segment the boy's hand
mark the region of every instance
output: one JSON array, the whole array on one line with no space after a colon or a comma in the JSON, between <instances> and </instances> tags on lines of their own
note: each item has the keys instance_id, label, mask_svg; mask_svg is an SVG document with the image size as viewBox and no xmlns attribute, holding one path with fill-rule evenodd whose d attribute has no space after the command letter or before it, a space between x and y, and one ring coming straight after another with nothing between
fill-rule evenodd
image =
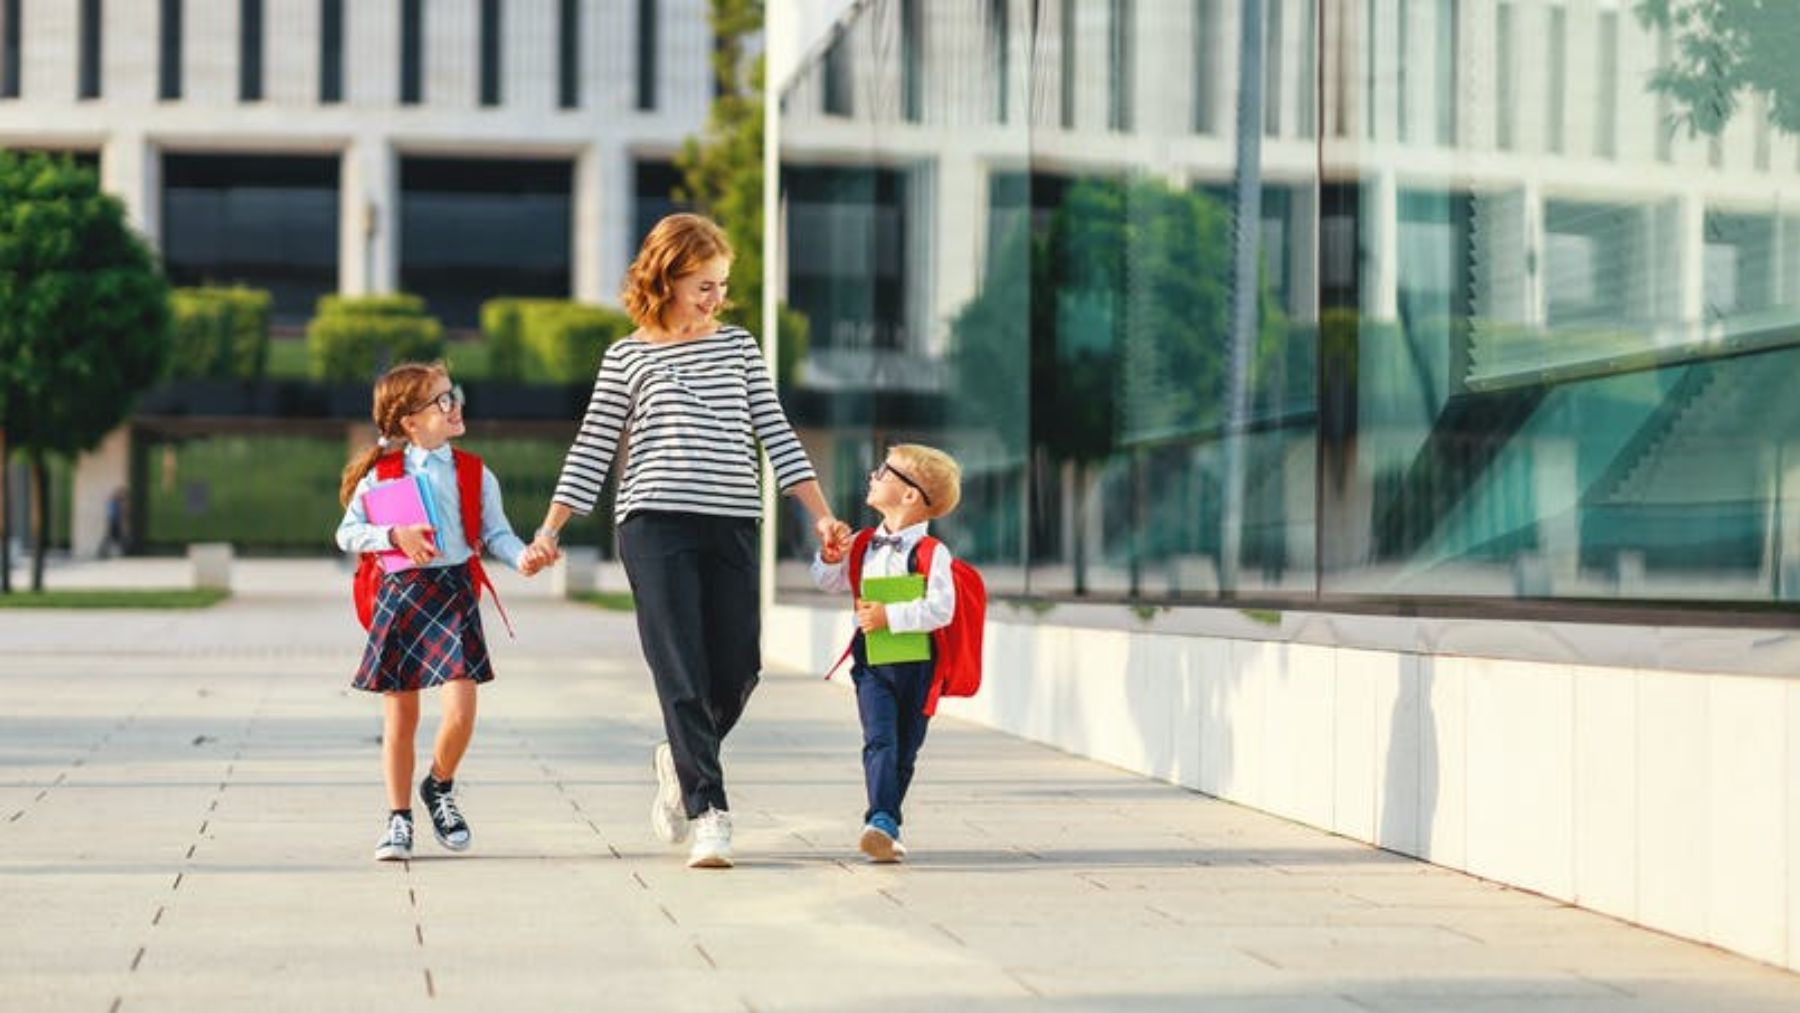
<instances>
[{"instance_id":1,"label":"boy's hand","mask_svg":"<svg viewBox=\"0 0 1800 1013\"><path fill-rule=\"evenodd\" d=\"M829 551L838 553L839 559L850 543L852 532L847 523L834 517L820 517L815 523L815 532L820 542L822 553ZM832 559L826 559L827 562L836 562Z\"/></svg>"},{"instance_id":2,"label":"boy's hand","mask_svg":"<svg viewBox=\"0 0 1800 1013\"><path fill-rule=\"evenodd\" d=\"M863 600L858 602L856 608L856 621L859 628L865 633L886 629L888 625L888 620L885 604Z\"/></svg>"},{"instance_id":3,"label":"boy's hand","mask_svg":"<svg viewBox=\"0 0 1800 1013\"><path fill-rule=\"evenodd\" d=\"M822 562L828 565L836 565L844 559L845 553L842 545L834 541L823 544L819 550L819 557Z\"/></svg>"},{"instance_id":4,"label":"boy's hand","mask_svg":"<svg viewBox=\"0 0 1800 1013\"><path fill-rule=\"evenodd\" d=\"M402 551L413 564L422 565L433 559L439 554L433 542L433 529L429 524L398 525L391 529L391 539L394 545Z\"/></svg>"}]
</instances>

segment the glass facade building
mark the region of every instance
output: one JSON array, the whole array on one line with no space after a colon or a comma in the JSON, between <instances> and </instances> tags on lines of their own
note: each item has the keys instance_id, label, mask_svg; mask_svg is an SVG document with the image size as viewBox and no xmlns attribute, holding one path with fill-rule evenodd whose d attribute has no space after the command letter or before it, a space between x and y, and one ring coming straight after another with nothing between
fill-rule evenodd
<instances>
[{"instance_id":1,"label":"glass facade building","mask_svg":"<svg viewBox=\"0 0 1800 1013\"><path fill-rule=\"evenodd\" d=\"M954 451L965 467L965 502L941 532L1003 594L1164 604L1219 601L1396 609L1589 603L1625 615L1652 601L1750 612L1800 597L1800 450L1800 414L1781 392L1800 376L1800 144L1779 112L1800 103L1749 45L1736 71L1688 61L1725 23L1663 19L1662 5L1602 0L867 0L854 6L779 92L779 219L771 225L780 298L810 321L808 356L788 400L838 511L860 519L865 474L891 441L920 440ZM777 582L784 596L808 591L801 537L785 537Z\"/></svg>"}]
</instances>

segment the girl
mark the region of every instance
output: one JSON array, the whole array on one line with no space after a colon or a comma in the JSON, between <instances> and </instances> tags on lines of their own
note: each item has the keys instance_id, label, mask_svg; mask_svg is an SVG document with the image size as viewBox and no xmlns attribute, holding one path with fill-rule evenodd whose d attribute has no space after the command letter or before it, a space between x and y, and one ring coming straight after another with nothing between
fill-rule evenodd
<instances>
[{"instance_id":1,"label":"girl","mask_svg":"<svg viewBox=\"0 0 1800 1013\"><path fill-rule=\"evenodd\" d=\"M732 250L718 225L696 214L678 214L662 219L647 236L630 268L621 299L640 328L606 350L580 430L566 458L552 501L529 553L534 565L555 562L559 531L572 514L591 511L622 442L631 447L615 503L619 551L634 595L641 645L659 697L667 739L652 754L659 790L651 810L652 831L667 843L681 843L694 825L688 865L717 868L731 866L731 825L720 757L722 742L741 714L759 678L760 603L758 524L762 513L758 443L767 454L778 485L807 508L822 542L848 538L849 528L831 515L806 454L782 410L760 349L749 332L716 319L725 302Z\"/></svg>"},{"instance_id":2,"label":"girl","mask_svg":"<svg viewBox=\"0 0 1800 1013\"><path fill-rule=\"evenodd\" d=\"M523 559L525 547L506 519L497 478L470 455L462 465L479 469L481 514L478 545L467 544L456 474L458 463L448 441L465 433L462 390L452 384L442 363L396 365L375 384L372 415L380 438L374 447L356 456L345 469L340 494L346 511L335 538L345 552L364 553L398 547L416 566L382 577L365 650L352 686L384 695L383 763L390 813L374 854L377 861L410 859L413 836L409 791L414 769L414 739L419 720L419 690L442 687L442 715L430 769L418 787L440 845L457 852L471 845L471 832L454 795L454 776L472 736L476 710L476 685L493 679L471 570L482 547L528 577L540 567ZM386 454L400 455L405 475L423 475L432 490L441 530L425 524L391 526L368 523L362 496L376 481L377 462Z\"/></svg>"}]
</instances>

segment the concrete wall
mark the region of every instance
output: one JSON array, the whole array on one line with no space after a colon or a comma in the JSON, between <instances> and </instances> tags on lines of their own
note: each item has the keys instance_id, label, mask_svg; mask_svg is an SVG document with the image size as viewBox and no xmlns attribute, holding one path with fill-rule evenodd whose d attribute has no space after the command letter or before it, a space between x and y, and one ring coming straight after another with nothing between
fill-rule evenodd
<instances>
[{"instance_id":1,"label":"concrete wall","mask_svg":"<svg viewBox=\"0 0 1800 1013\"><path fill-rule=\"evenodd\" d=\"M996 605L987 626L985 686L977 698L947 701L940 711L1343 835L1800 971L1800 692L1800 678L1602 665L1532 656L1534 647L1515 658L1311 642L1322 624L1348 633L1340 643L1395 641L1403 621L1291 616L1263 629L1227 610L1180 610L1220 613L1245 630L1235 635L1201 635L1057 625ZM1603 656L1612 642L1623 661L1651 649L1787 671L1792 637L1769 631L1679 631L1504 622L1458 623L1455 637L1539 645L1559 639L1578 653ZM767 613L765 662L823 672L849 635L844 610L775 605ZM1758 654L1776 640L1784 660Z\"/></svg>"}]
</instances>

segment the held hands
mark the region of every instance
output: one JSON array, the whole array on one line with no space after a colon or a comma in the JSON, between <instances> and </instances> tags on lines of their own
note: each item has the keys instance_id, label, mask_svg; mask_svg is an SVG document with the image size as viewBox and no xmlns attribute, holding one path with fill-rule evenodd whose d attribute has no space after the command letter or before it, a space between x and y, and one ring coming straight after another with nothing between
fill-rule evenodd
<instances>
[{"instance_id":1,"label":"held hands","mask_svg":"<svg viewBox=\"0 0 1800 1013\"><path fill-rule=\"evenodd\" d=\"M857 626L864 634L888 628L887 610L883 603L864 600L858 600L855 609Z\"/></svg>"},{"instance_id":2,"label":"held hands","mask_svg":"<svg viewBox=\"0 0 1800 1013\"><path fill-rule=\"evenodd\" d=\"M519 570L525 576L530 577L560 560L562 556L557 537L540 532L527 547L521 558Z\"/></svg>"},{"instance_id":3,"label":"held hands","mask_svg":"<svg viewBox=\"0 0 1800 1013\"><path fill-rule=\"evenodd\" d=\"M819 552L821 561L829 565L834 565L843 560L851 544L852 534L850 526L846 522L828 515L819 518L815 523L815 531L820 541L820 548Z\"/></svg>"},{"instance_id":4,"label":"held hands","mask_svg":"<svg viewBox=\"0 0 1800 1013\"><path fill-rule=\"evenodd\" d=\"M439 555L433 540L433 528L428 524L395 525L391 530L390 538L395 547L401 550L414 565L424 565Z\"/></svg>"}]
</instances>

